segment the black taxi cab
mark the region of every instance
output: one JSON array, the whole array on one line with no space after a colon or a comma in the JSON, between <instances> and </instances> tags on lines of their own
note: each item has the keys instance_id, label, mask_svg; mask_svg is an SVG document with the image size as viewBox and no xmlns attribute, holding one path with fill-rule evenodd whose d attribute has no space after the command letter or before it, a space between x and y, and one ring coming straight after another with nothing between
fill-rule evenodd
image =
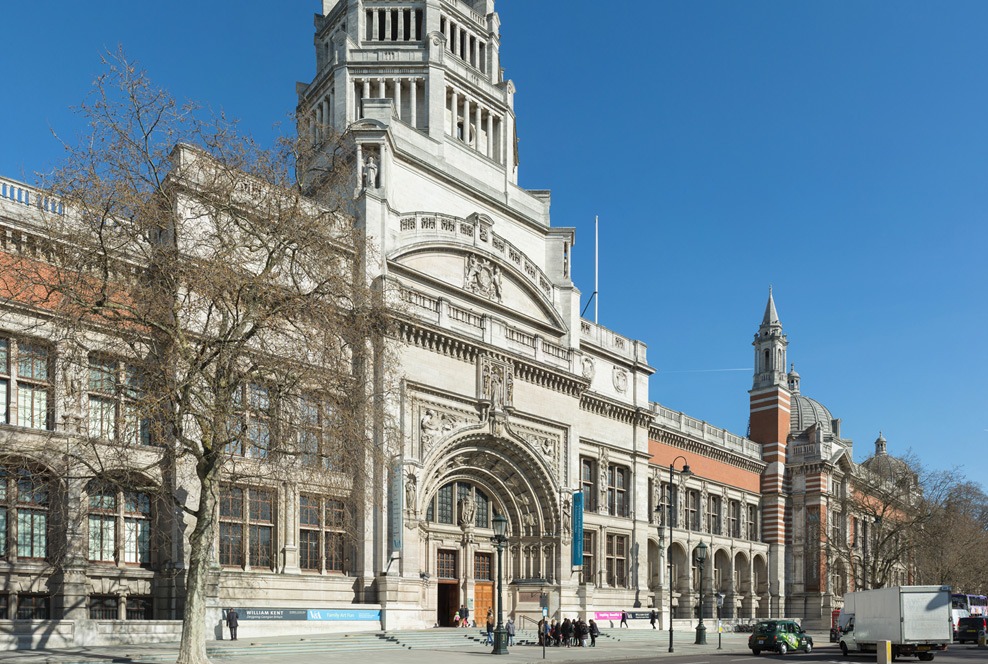
<instances>
[{"instance_id":1,"label":"black taxi cab","mask_svg":"<svg viewBox=\"0 0 988 664\"><path fill-rule=\"evenodd\" d=\"M788 651L801 650L809 654L813 648L813 640L796 621L780 619L778 620L766 620L756 623L748 640L748 646L754 655L758 655L763 651L772 651L784 656Z\"/></svg>"}]
</instances>

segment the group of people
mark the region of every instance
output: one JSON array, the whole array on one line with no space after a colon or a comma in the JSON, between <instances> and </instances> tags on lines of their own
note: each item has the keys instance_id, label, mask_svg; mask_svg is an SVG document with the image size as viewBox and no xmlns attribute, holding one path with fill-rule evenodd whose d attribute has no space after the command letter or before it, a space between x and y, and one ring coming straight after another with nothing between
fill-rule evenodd
<instances>
[{"instance_id":1,"label":"group of people","mask_svg":"<svg viewBox=\"0 0 988 664\"><path fill-rule=\"evenodd\" d=\"M471 626L469 615L469 610L465 605L461 605L457 612L453 616L452 621L454 627L462 627L466 628Z\"/></svg>"},{"instance_id":2,"label":"group of people","mask_svg":"<svg viewBox=\"0 0 988 664\"><path fill-rule=\"evenodd\" d=\"M581 618L572 620L565 618L561 622L554 619L549 622L544 618L539 621L539 646L574 647L595 647L597 637L600 633L596 622L592 619L585 621Z\"/></svg>"}]
</instances>

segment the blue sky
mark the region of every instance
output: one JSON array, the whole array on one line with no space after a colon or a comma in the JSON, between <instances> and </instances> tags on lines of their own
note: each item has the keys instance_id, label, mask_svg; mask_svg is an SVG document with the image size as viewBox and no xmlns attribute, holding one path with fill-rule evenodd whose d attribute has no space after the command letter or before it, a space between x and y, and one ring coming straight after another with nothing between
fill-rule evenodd
<instances>
[{"instance_id":1,"label":"blue sky","mask_svg":"<svg viewBox=\"0 0 988 664\"><path fill-rule=\"evenodd\" d=\"M988 3L751 1L501 0L502 65L516 85L522 187L553 189L552 224L577 227L574 275L586 298L593 289L593 218L600 215L600 324L649 344L652 400L744 435L753 339L771 283L804 392L830 408L863 461L882 429L894 454L913 449L931 468L955 468L988 488L988 344L988 269L988 86L986 82ZM240 119L242 128L263 140L290 128L295 82L313 76L312 15L321 5L316 0L140 3L105 0L89 3L10 2L3 12L0 176L30 181L62 156L51 131L70 137L81 129L70 107L82 101L99 69L99 51L119 45L177 98L197 100Z\"/></svg>"}]
</instances>

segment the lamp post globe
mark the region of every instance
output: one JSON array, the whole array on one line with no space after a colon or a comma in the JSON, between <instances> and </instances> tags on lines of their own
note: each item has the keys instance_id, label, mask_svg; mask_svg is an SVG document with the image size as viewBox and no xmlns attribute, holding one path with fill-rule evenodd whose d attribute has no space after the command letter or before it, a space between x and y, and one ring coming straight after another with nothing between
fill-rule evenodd
<instances>
[{"instance_id":1,"label":"lamp post globe","mask_svg":"<svg viewBox=\"0 0 988 664\"><path fill-rule=\"evenodd\" d=\"M700 580L699 589L699 597L698 614L699 618L696 630L695 645L706 645L706 628L703 622L703 602L704 600L703 591L704 569L707 556L707 546L701 539L695 551L695 557L699 567Z\"/></svg>"},{"instance_id":2,"label":"lamp post globe","mask_svg":"<svg viewBox=\"0 0 988 664\"><path fill-rule=\"evenodd\" d=\"M497 621L494 632L494 646L491 654L498 655L508 655L507 642L508 638L503 622L503 581L502 564L503 552L507 539L506 533L508 522L507 518L501 514L496 514L492 520L494 535L492 539L497 549Z\"/></svg>"}]
</instances>

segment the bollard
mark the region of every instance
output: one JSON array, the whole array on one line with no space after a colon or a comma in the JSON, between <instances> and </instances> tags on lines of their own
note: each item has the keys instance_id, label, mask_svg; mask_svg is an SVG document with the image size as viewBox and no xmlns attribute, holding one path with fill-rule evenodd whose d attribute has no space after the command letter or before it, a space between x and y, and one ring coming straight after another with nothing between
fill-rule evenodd
<instances>
[{"instance_id":1,"label":"bollard","mask_svg":"<svg viewBox=\"0 0 988 664\"><path fill-rule=\"evenodd\" d=\"M886 641L878 641L877 646L877 664L890 664L892 661L892 646L891 641L884 640Z\"/></svg>"}]
</instances>

